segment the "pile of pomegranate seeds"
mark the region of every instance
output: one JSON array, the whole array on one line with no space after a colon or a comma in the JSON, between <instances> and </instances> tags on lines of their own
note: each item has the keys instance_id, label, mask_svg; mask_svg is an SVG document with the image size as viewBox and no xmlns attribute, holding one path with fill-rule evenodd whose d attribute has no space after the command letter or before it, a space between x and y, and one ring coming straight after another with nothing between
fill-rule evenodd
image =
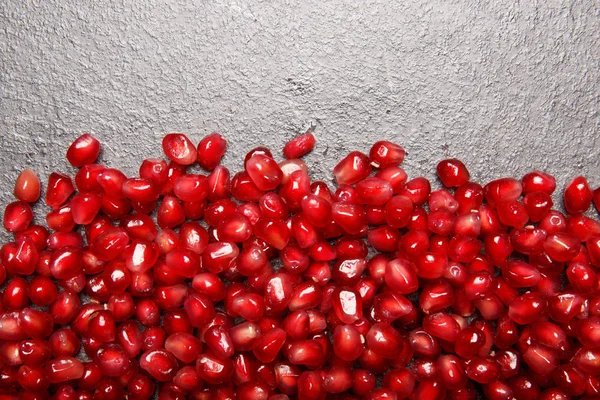
<instances>
[{"instance_id":1,"label":"pile of pomegranate seeds","mask_svg":"<svg viewBox=\"0 0 600 400\"><path fill-rule=\"evenodd\" d=\"M226 139L214 132L196 145L183 134L168 134L162 144L167 159L144 159L136 178L96 163L101 144L89 133L77 138L66 153L68 161L79 169L74 178L54 171L46 185L47 227L33 224L32 204L40 198L40 181L32 170L23 170L14 187L15 201L5 208L3 225L15 238L0 250L0 285L5 283L0 302L0 398L5 399L227 399L273 400L292 399L475 399L482 394L489 399L560 399L600 397L600 222L583 215L593 204L600 208L600 188L593 192L584 177L576 177L564 190L565 215L553 209L554 177L536 170L519 179L503 178L481 185L472 181L464 163L452 158L438 163L437 174L446 189L431 191L430 182L421 176L410 180L400 166L405 156L404 148L384 140L375 144L367 155L354 150L335 167L336 190L321 181L310 182L307 165L299 159L313 149L316 140L310 132L287 143L282 151L286 159L278 163L268 148L254 148L245 157L245 170L233 175L219 163L226 150ZM196 163L208 173L196 175L185 170Z\"/></svg>"}]
</instances>

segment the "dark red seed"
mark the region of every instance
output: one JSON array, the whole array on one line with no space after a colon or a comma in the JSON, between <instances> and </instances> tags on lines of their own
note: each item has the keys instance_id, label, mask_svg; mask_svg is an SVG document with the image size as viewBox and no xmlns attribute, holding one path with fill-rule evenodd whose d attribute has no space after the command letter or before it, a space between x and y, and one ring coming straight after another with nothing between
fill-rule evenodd
<instances>
[{"instance_id":1,"label":"dark red seed","mask_svg":"<svg viewBox=\"0 0 600 400\"><path fill-rule=\"evenodd\" d=\"M446 187L457 187L465 184L469 181L470 175L466 167L460 160L456 159L447 159L439 162L437 166L437 172L438 176L442 182Z\"/></svg>"},{"instance_id":2,"label":"dark red seed","mask_svg":"<svg viewBox=\"0 0 600 400\"><path fill-rule=\"evenodd\" d=\"M301 157L311 152L315 144L315 138L312 133L309 132L302 135L296 137L291 140L284 145L283 152L284 156L288 159L296 159Z\"/></svg>"},{"instance_id":3,"label":"dark red seed","mask_svg":"<svg viewBox=\"0 0 600 400\"><path fill-rule=\"evenodd\" d=\"M211 171L215 169L219 164L226 150L227 144L226 140L218 133L214 132L203 138L200 142L197 149L197 156L199 165L204 169Z\"/></svg>"}]
</instances>

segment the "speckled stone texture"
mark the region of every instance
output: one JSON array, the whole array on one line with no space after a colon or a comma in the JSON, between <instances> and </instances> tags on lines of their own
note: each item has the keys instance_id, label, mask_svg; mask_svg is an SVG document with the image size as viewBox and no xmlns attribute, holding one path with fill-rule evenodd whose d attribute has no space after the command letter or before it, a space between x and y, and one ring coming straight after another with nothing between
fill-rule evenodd
<instances>
[{"instance_id":1,"label":"speckled stone texture","mask_svg":"<svg viewBox=\"0 0 600 400\"><path fill-rule=\"evenodd\" d=\"M1 2L0 75L2 97L0 111L2 206L11 200L10 189L19 170L29 165L45 175L53 169L74 173L63 156L69 143L84 130L94 133L103 143L102 161L134 174L143 158L161 156L161 135L171 131L185 132L196 141L213 130L223 133L230 142L224 164L239 170L246 150L258 145L269 145L278 156L286 140L313 125L318 142L315 152L306 158L315 178L332 179L331 169L348 150L367 150L372 142L385 137L401 144L409 151L404 165L411 176L422 175L433 178L436 161L449 156L464 159L475 180L486 181L506 175L519 176L537 167L556 175L560 186L575 175L586 175L594 187L600 184L600 60L600 3L587 0L533 2L445 0L420 2L386 1L192 1L182 0L112 1L5 0Z\"/></svg>"},{"instance_id":2,"label":"speckled stone texture","mask_svg":"<svg viewBox=\"0 0 600 400\"><path fill-rule=\"evenodd\" d=\"M143 157L161 157L160 140L169 131L185 132L196 141L211 131L221 131L230 142L224 163L235 170L242 167L243 154L255 145L269 145L278 156L285 141L312 126L318 139L316 150L306 158L315 178L332 180L331 168L350 149L368 150L371 143L384 137L400 143L409 151L404 165L411 176L422 175L433 178L436 161L449 156L464 159L475 180L486 181L506 175L520 176L536 167L556 175L560 186L577 174L586 175L594 187L600 184L599 53L600 3L587 0L533 2L444 0L421 2L381 1L209 1L98 1L89 2L4 0L0 5L2 19L0 37L1 124L0 128L1 206L11 201L10 188L20 169L31 166L45 177L52 169L73 173L63 156L69 143L82 132L91 131L104 143L101 160L134 175Z\"/></svg>"}]
</instances>

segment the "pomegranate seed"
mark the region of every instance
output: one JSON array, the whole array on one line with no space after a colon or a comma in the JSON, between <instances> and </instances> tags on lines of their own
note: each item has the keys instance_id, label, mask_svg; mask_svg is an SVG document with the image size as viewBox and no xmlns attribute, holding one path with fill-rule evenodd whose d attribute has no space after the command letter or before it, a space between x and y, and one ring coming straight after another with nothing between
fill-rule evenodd
<instances>
[{"instance_id":1,"label":"pomegranate seed","mask_svg":"<svg viewBox=\"0 0 600 400\"><path fill-rule=\"evenodd\" d=\"M201 140L197 148L198 162L203 169L212 171L217 167L226 150L227 142L220 134L215 132L208 135Z\"/></svg>"},{"instance_id":2,"label":"pomegranate seed","mask_svg":"<svg viewBox=\"0 0 600 400\"><path fill-rule=\"evenodd\" d=\"M230 193L230 174L228 169L222 166L216 166L207 179L208 185L208 192L207 197L209 201L213 202L220 199L227 198Z\"/></svg>"},{"instance_id":3,"label":"pomegranate seed","mask_svg":"<svg viewBox=\"0 0 600 400\"><path fill-rule=\"evenodd\" d=\"M160 382L165 382L171 380L175 375L177 371L177 360L171 353L163 349L157 349L155 350L147 351L140 357L140 368L147 372L155 379Z\"/></svg>"},{"instance_id":4,"label":"pomegranate seed","mask_svg":"<svg viewBox=\"0 0 600 400\"><path fill-rule=\"evenodd\" d=\"M383 205L392 197L393 193L391 184L385 180L374 177L369 177L357 183L356 188L358 199L362 204L377 205Z\"/></svg>"},{"instance_id":5,"label":"pomegranate seed","mask_svg":"<svg viewBox=\"0 0 600 400\"><path fill-rule=\"evenodd\" d=\"M196 368L197 372L201 379L210 384L218 384L226 382L231 378L233 371L233 365L230 359L217 357L217 356L209 354L202 354L197 358Z\"/></svg>"},{"instance_id":6,"label":"pomegranate seed","mask_svg":"<svg viewBox=\"0 0 600 400\"><path fill-rule=\"evenodd\" d=\"M58 357L49 361L46 366L46 371L49 382L54 383L58 383L80 378L83 376L84 368L82 363L78 360L72 357Z\"/></svg>"},{"instance_id":7,"label":"pomegranate seed","mask_svg":"<svg viewBox=\"0 0 600 400\"><path fill-rule=\"evenodd\" d=\"M578 214L587 211L591 204L593 199L593 194L586 179L582 176L578 176L571 181L566 187L564 193L564 203L567 211L572 214Z\"/></svg>"},{"instance_id":8,"label":"pomegranate seed","mask_svg":"<svg viewBox=\"0 0 600 400\"><path fill-rule=\"evenodd\" d=\"M523 193L542 192L550 195L555 191L556 185L555 178L552 176L543 172L538 171L534 171L523 176L521 183L522 183Z\"/></svg>"},{"instance_id":9,"label":"pomegranate seed","mask_svg":"<svg viewBox=\"0 0 600 400\"><path fill-rule=\"evenodd\" d=\"M246 161L245 165L246 171L254 184L262 191L274 190L281 182L283 174L276 162L270 157L264 155L256 154Z\"/></svg>"},{"instance_id":10,"label":"pomegranate seed","mask_svg":"<svg viewBox=\"0 0 600 400\"><path fill-rule=\"evenodd\" d=\"M490 206L495 206L502 201L510 201L515 200L522 194L522 185L518 180L511 178L502 178L488 183L483 189L485 198Z\"/></svg>"},{"instance_id":11,"label":"pomegranate seed","mask_svg":"<svg viewBox=\"0 0 600 400\"><path fill-rule=\"evenodd\" d=\"M261 295L253 293L241 293L233 300L230 307L227 307L228 311L230 310L235 314L249 321L258 321L263 316L265 308L265 303Z\"/></svg>"},{"instance_id":12,"label":"pomegranate seed","mask_svg":"<svg viewBox=\"0 0 600 400\"><path fill-rule=\"evenodd\" d=\"M431 187L429 182L426 178L422 177L418 177L409 181L399 190L398 195L404 196L408 197L415 206L420 206L426 203L428 197L431 191Z\"/></svg>"},{"instance_id":13,"label":"pomegranate seed","mask_svg":"<svg viewBox=\"0 0 600 400\"><path fill-rule=\"evenodd\" d=\"M530 369L539 374L544 375L549 375L552 371L558 367L559 361L555 351L537 344L531 344L523 354L523 359Z\"/></svg>"},{"instance_id":14,"label":"pomegranate seed","mask_svg":"<svg viewBox=\"0 0 600 400\"><path fill-rule=\"evenodd\" d=\"M446 187L458 187L465 184L469 181L470 175L466 167L460 160L454 159L447 159L439 162L437 166L437 172L438 176L442 182Z\"/></svg>"},{"instance_id":15,"label":"pomegranate seed","mask_svg":"<svg viewBox=\"0 0 600 400\"><path fill-rule=\"evenodd\" d=\"M401 146L388 141L378 141L370 149L369 157L371 165L376 168L383 168L391 166L396 166L404 161L405 151Z\"/></svg>"},{"instance_id":16,"label":"pomegranate seed","mask_svg":"<svg viewBox=\"0 0 600 400\"><path fill-rule=\"evenodd\" d=\"M27 293L28 287L28 282L24 278L18 277L14 277L9 281L4 289L4 291L2 299L2 303L5 309L9 311L16 310L20 310L28 306L29 302Z\"/></svg>"},{"instance_id":17,"label":"pomegranate seed","mask_svg":"<svg viewBox=\"0 0 600 400\"><path fill-rule=\"evenodd\" d=\"M375 323L370 329L366 336L366 343L369 349L375 352L379 355L383 357L392 359L397 357L402 349L402 347L406 345L398 332L388 324L384 323Z\"/></svg>"},{"instance_id":18,"label":"pomegranate seed","mask_svg":"<svg viewBox=\"0 0 600 400\"><path fill-rule=\"evenodd\" d=\"M598 289L598 277L592 268L585 264L577 262L571 262L566 271L566 276L576 292L586 294L592 293Z\"/></svg>"},{"instance_id":19,"label":"pomegranate seed","mask_svg":"<svg viewBox=\"0 0 600 400\"><path fill-rule=\"evenodd\" d=\"M441 312L433 314L431 314L425 317L422 324L424 330L433 336L448 342L454 342L460 333L461 329L457 322L451 315Z\"/></svg>"},{"instance_id":20,"label":"pomegranate seed","mask_svg":"<svg viewBox=\"0 0 600 400\"><path fill-rule=\"evenodd\" d=\"M85 133L76 139L67 150L66 157L71 165L75 167L82 167L83 165L93 163L98 157L100 150L100 144L98 140L89 133Z\"/></svg>"},{"instance_id":21,"label":"pomegranate seed","mask_svg":"<svg viewBox=\"0 0 600 400\"><path fill-rule=\"evenodd\" d=\"M308 132L308 133L298 136L286 143L283 149L283 153L286 159L296 159L301 157L311 152L314 147L315 143L315 139L312 133Z\"/></svg>"},{"instance_id":22,"label":"pomegranate seed","mask_svg":"<svg viewBox=\"0 0 600 400\"><path fill-rule=\"evenodd\" d=\"M536 286L540 279L540 274L538 270L531 265L521 261L515 260L509 260L502 269L502 275L505 279L507 283L513 287L519 288L526 287Z\"/></svg>"},{"instance_id":23,"label":"pomegranate seed","mask_svg":"<svg viewBox=\"0 0 600 400\"><path fill-rule=\"evenodd\" d=\"M263 217L280 219L287 218L289 214L287 206L281 197L278 194L271 192L266 193L260 198L259 203L258 217ZM253 205L253 203L247 203Z\"/></svg>"},{"instance_id":24,"label":"pomegranate seed","mask_svg":"<svg viewBox=\"0 0 600 400\"><path fill-rule=\"evenodd\" d=\"M544 249L553 260L559 262L564 262L572 260L580 251L580 243L576 236L566 233L557 233L553 234L549 234L543 245Z\"/></svg>"},{"instance_id":25,"label":"pomegranate seed","mask_svg":"<svg viewBox=\"0 0 600 400\"><path fill-rule=\"evenodd\" d=\"M334 174L339 185L348 184L353 184L367 177L371 173L371 168L369 158L361 152L356 151L350 153L334 167Z\"/></svg>"},{"instance_id":26,"label":"pomegranate seed","mask_svg":"<svg viewBox=\"0 0 600 400\"><path fill-rule=\"evenodd\" d=\"M190 363L196 360L201 351L202 346L198 339L189 333L183 332L178 332L171 335L166 339L165 348L168 351L184 363Z\"/></svg>"},{"instance_id":27,"label":"pomegranate seed","mask_svg":"<svg viewBox=\"0 0 600 400\"><path fill-rule=\"evenodd\" d=\"M405 171L400 167L390 166L377 171L375 177L388 181L391 184L394 194L397 194L407 181L407 175Z\"/></svg>"},{"instance_id":28,"label":"pomegranate seed","mask_svg":"<svg viewBox=\"0 0 600 400\"><path fill-rule=\"evenodd\" d=\"M101 371L106 376L117 377L126 373L129 368L129 358L121 346L117 344L103 344L98 350L95 358Z\"/></svg>"},{"instance_id":29,"label":"pomegranate seed","mask_svg":"<svg viewBox=\"0 0 600 400\"><path fill-rule=\"evenodd\" d=\"M442 355L437 361L437 367L439 379L447 389L456 390L464 388L467 382L467 375L460 359L453 355Z\"/></svg>"},{"instance_id":30,"label":"pomegranate seed","mask_svg":"<svg viewBox=\"0 0 600 400\"><path fill-rule=\"evenodd\" d=\"M192 293L187 296L184 303L184 307L194 327L204 327L215 315L214 307L208 298L196 293Z\"/></svg>"},{"instance_id":31,"label":"pomegranate seed","mask_svg":"<svg viewBox=\"0 0 600 400\"><path fill-rule=\"evenodd\" d=\"M334 329L333 340L333 349L335 354L341 359L347 361L352 361L358 359L363 352L365 339L353 325L339 325Z\"/></svg>"},{"instance_id":32,"label":"pomegranate seed","mask_svg":"<svg viewBox=\"0 0 600 400\"><path fill-rule=\"evenodd\" d=\"M57 208L63 205L74 191L74 187L71 178L63 174L52 172L49 177L46 194L46 204L52 208Z\"/></svg>"},{"instance_id":33,"label":"pomegranate seed","mask_svg":"<svg viewBox=\"0 0 600 400\"><path fill-rule=\"evenodd\" d=\"M325 391L329 393L340 393L344 392L349 389L352 385L352 375L350 367L342 366L333 366L328 370L323 372L322 379L323 379L322 384Z\"/></svg>"},{"instance_id":34,"label":"pomegranate seed","mask_svg":"<svg viewBox=\"0 0 600 400\"><path fill-rule=\"evenodd\" d=\"M23 231L29 227L33 219L33 214L30 205L22 200L8 204L4 213L3 222L4 228L9 232L18 232Z\"/></svg>"},{"instance_id":35,"label":"pomegranate seed","mask_svg":"<svg viewBox=\"0 0 600 400\"><path fill-rule=\"evenodd\" d=\"M178 133L172 133L164 136L162 143L163 150L166 156L171 160L181 165L189 165L194 163L197 158L197 152L196 148L190 140L184 134Z\"/></svg>"},{"instance_id":36,"label":"pomegranate seed","mask_svg":"<svg viewBox=\"0 0 600 400\"><path fill-rule=\"evenodd\" d=\"M235 198L241 201L258 201L263 193L256 185L251 179L247 172L240 172L235 175L231 181L231 195Z\"/></svg>"},{"instance_id":37,"label":"pomegranate seed","mask_svg":"<svg viewBox=\"0 0 600 400\"><path fill-rule=\"evenodd\" d=\"M516 200L506 200L504 201L500 201L497 205L497 210L500 221L505 225L512 227L519 228L526 224L529 218L525 207L522 203Z\"/></svg>"},{"instance_id":38,"label":"pomegranate seed","mask_svg":"<svg viewBox=\"0 0 600 400\"><path fill-rule=\"evenodd\" d=\"M27 294L30 299L35 305L40 306L48 306L56 300L58 292L55 284L49 278L41 276L36 276L31 279L27 288Z\"/></svg>"},{"instance_id":39,"label":"pomegranate seed","mask_svg":"<svg viewBox=\"0 0 600 400\"><path fill-rule=\"evenodd\" d=\"M320 373L316 371L304 371L297 379L298 399L319 399L324 398L326 394L323 388L322 382L322 378Z\"/></svg>"},{"instance_id":40,"label":"pomegranate seed","mask_svg":"<svg viewBox=\"0 0 600 400\"><path fill-rule=\"evenodd\" d=\"M268 363L274 361L284 344L287 336L285 331L279 328L274 328L261 336L256 343L253 352L257 359L261 362Z\"/></svg>"},{"instance_id":41,"label":"pomegranate seed","mask_svg":"<svg viewBox=\"0 0 600 400\"><path fill-rule=\"evenodd\" d=\"M207 178L201 175L185 175L178 178L175 182L174 189L174 193L180 200L188 202L200 201L204 199L208 194L209 187Z\"/></svg>"},{"instance_id":42,"label":"pomegranate seed","mask_svg":"<svg viewBox=\"0 0 600 400\"><path fill-rule=\"evenodd\" d=\"M302 365L312 369L324 364L325 358L323 352L323 347L315 340L303 340L291 343L285 352L289 362L295 365Z\"/></svg>"},{"instance_id":43,"label":"pomegranate seed","mask_svg":"<svg viewBox=\"0 0 600 400\"><path fill-rule=\"evenodd\" d=\"M40 196L41 186L40 181L36 173L29 169L24 169L19 175L15 183L14 190L14 194L17 199L21 201L29 203L33 203L37 201Z\"/></svg>"},{"instance_id":44,"label":"pomegranate seed","mask_svg":"<svg viewBox=\"0 0 600 400\"><path fill-rule=\"evenodd\" d=\"M509 317L518 324L523 325L532 323L538 320L546 310L546 300L539 294L529 292L517 298L510 303L508 311Z\"/></svg>"},{"instance_id":45,"label":"pomegranate seed","mask_svg":"<svg viewBox=\"0 0 600 400\"><path fill-rule=\"evenodd\" d=\"M542 220L550 211L553 205L553 202L549 194L541 192L533 192L526 194L523 200L523 204L526 212L529 218L533 222L538 222Z\"/></svg>"}]
</instances>

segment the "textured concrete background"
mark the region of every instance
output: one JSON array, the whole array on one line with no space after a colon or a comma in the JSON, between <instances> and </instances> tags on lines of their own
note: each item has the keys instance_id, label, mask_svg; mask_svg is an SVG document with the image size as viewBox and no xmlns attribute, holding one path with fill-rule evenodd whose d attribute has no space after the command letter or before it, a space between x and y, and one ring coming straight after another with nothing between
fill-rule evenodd
<instances>
[{"instance_id":1,"label":"textured concrete background","mask_svg":"<svg viewBox=\"0 0 600 400\"><path fill-rule=\"evenodd\" d=\"M424 175L432 179L438 160L450 156L463 158L476 180L486 181L506 175L520 176L536 167L556 175L561 186L574 175L585 174L595 188L600 184L600 75L600 6L597 0L502 1L432 0L426 2L376 1L211 1L163 0L131 1L3 0L0 5L2 19L0 36L1 88L0 204L10 202L13 181L23 167L33 167L45 177L51 169L74 173L63 157L69 143L83 131L93 132L103 143L102 161L134 175L143 158L161 156L161 135L171 131L186 132L195 141L213 130L223 133L230 142L225 164L239 170L245 151L259 144L268 145L279 155L284 142L313 125L318 139L316 151L306 158L316 178L331 179L331 169L349 149L368 151L370 144L381 138L395 140L407 149L406 169L411 176Z\"/></svg>"}]
</instances>

